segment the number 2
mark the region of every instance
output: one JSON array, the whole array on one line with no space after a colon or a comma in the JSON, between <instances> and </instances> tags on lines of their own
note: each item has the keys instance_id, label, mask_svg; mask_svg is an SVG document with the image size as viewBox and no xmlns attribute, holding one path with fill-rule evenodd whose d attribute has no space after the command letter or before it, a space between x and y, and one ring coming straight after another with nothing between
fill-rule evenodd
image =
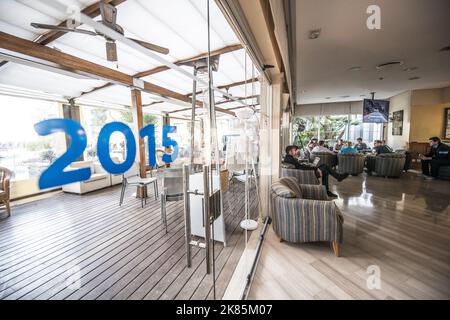
<instances>
[{"instance_id":1,"label":"number 2","mask_svg":"<svg viewBox=\"0 0 450 320\"><path fill-rule=\"evenodd\" d=\"M87 143L86 133L83 127L78 123L69 119L47 119L34 125L35 130L39 135L44 136L58 132L65 132L69 137L70 144L69 145L67 151L52 164L42 173L39 179L39 188L42 189L49 188L80 181L87 180L91 177L91 172L89 168L81 168L76 170L64 171L64 169L79 158L85 150Z\"/></svg>"}]
</instances>

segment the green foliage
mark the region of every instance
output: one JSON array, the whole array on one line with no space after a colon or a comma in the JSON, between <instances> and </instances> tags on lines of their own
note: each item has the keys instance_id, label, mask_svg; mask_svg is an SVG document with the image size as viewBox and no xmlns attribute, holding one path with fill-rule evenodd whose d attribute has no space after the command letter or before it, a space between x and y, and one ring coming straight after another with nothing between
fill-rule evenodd
<instances>
[{"instance_id":1,"label":"green foliage","mask_svg":"<svg viewBox=\"0 0 450 320\"><path fill-rule=\"evenodd\" d=\"M143 119L143 125L153 124L156 125L157 123L157 117L153 115L149 114L144 114ZM121 111L121 121L127 123L133 123L133 116L131 111Z\"/></svg>"},{"instance_id":2,"label":"green foliage","mask_svg":"<svg viewBox=\"0 0 450 320\"><path fill-rule=\"evenodd\" d=\"M86 150L87 157L90 159L92 159L96 158L97 154L96 148L94 146L90 145Z\"/></svg>"},{"instance_id":3,"label":"green foliage","mask_svg":"<svg viewBox=\"0 0 450 320\"><path fill-rule=\"evenodd\" d=\"M91 110L92 118L92 125L95 126L103 126L106 122L108 118L108 110L103 108L96 108Z\"/></svg>"},{"instance_id":4,"label":"green foliage","mask_svg":"<svg viewBox=\"0 0 450 320\"><path fill-rule=\"evenodd\" d=\"M149 114L144 114L143 122L144 126L150 124L156 125L157 123L157 117L153 115Z\"/></svg>"},{"instance_id":5,"label":"green foliage","mask_svg":"<svg viewBox=\"0 0 450 320\"><path fill-rule=\"evenodd\" d=\"M320 129L320 139L328 141L335 141L343 137L348 125L353 126L359 125L361 121L353 120L353 121L346 116L324 116L318 117L296 117L293 121L293 143L298 146L306 145L313 137L317 137Z\"/></svg>"},{"instance_id":6,"label":"green foliage","mask_svg":"<svg viewBox=\"0 0 450 320\"><path fill-rule=\"evenodd\" d=\"M48 149L52 148L51 147L51 140L49 139L38 139L40 140L29 142L27 143L25 147L27 151L38 151Z\"/></svg>"},{"instance_id":7,"label":"green foliage","mask_svg":"<svg viewBox=\"0 0 450 320\"><path fill-rule=\"evenodd\" d=\"M131 111L121 111L121 121L127 123L131 123L133 122L133 118L132 113Z\"/></svg>"},{"instance_id":8,"label":"green foliage","mask_svg":"<svg viewBox=\"0 0 450 320\"><path fill-rule=\"evenodd\" d=\"M49 149L41 152L40 156L41 160L45 161L49 161L47 162L52 163L56 158L56 154L53 150Z\"/></svg>"}]
</instances>

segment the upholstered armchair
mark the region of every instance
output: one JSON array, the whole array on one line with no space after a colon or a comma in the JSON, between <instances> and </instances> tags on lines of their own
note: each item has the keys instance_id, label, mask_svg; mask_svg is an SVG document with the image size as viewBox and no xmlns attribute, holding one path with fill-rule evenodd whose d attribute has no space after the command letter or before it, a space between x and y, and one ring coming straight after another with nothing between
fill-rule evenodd
<instances>
[{"instance_id":1,"label":"upholstered armchair","mask_svg":"<svg viewBox=\"0 0 450 320\"><path fill-rule=\"evenodd\" d=\"M0 167L0 203L2 203L5 205L8 216L10 216L11 212L10 211L10 183L11 175L12 175L11 171L6 168L2 167Z\"/></svg>"},{"instance_id":2,"label":"upholstered armchair","mask_svg":"<svg viewBox=\"0 0 450 320\"><path fill-rule=\"evenodd\" d=\"M450 180L450 166L441 166L439 172L439 176L438 174L439 179L448 180Z\"/></svg>"},{"instance_id":3,"label":"upholstered armchair","mask_svg":"<svg viewBox=\"0 0 450 320\"><path fill-rule=\"evenodd\" d=\"M313 161L315 157L319 157L320 159L318 165L326 164L327 165L331 168L335 167L336 166L338 161L337 158L336 154L329 152L312 152L310 156L311 161Z\"/></svg>"},{"instance_id":4,"label":"upholstered armchair","mask_svg":"<svg viewBox=\"0 0 450 320\"><path fill-rule=\"evenodd\" d=\"M289 167L285 164L283 164L282 169L281 176L284 177L292 177L296 178L299 184L321 185L320 184L320 180L316 177L315 170L307 170L297 169L296 170L294 166Z\"/></svg>"},{"instance_id":5,"label":"upholstered armchair","mask_svg":"<svg viewBox=\"0 0 450 320\"><path fill-rule=\"evenodd\" d=\"M338 154L338 166L337 170L340 174L344 174L345 173L353 175L357 175L363 172L364 171L364 167L365 161L364 155L360 154Z\"/></svg>"},{"instance_id":6,"label":"upholstered armchair","mask_svg":"<svg viewBox=\"0 0 450 320\"><path fill-rule=\"evenodd\" d=\"M386 154L381 154L375 157L375 166L374 170L378 176L387 177L399 177L402 173L404 169L406 158L405 154L395 153L384 153Z\"/></svg>"},{"instance_id":7,"label":"upholstered armchair","mask_svg":"<svg viewBox=\"0 0 450 320\"><path fill-rule=\"evenodd\" d=\"M334 202L328 199L324 186L314 185L298 185L295 179L291 178L283 178L271 185L271 203L273 226L274 231L281 241L285 241L295 243L320 242L331 242L333 250L336 256L339 256L339 246L343 241L343 217Z\"/></svg>"}]
</instances>

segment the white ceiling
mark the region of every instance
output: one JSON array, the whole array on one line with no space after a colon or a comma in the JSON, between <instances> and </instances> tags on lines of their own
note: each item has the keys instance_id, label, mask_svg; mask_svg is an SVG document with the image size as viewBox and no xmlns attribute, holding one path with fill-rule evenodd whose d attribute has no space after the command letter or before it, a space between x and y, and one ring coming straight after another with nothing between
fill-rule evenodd
<instances>
[{"instance_id":1,"label":"white ceiling","mask_svg":"<svg viewBox=\"0 0 450 320\"><path fill-rule=\"evenodd\" d=\"M163 57L172 62L208 52L206 2L195 0L128 0L118 6L118 24L124 28L126 36L154 43L170 49L170 54ZM36 90L50 94L58 94L64 97L77 97L82 93L104 85L105 81L80 79L10 62L6 65L0 68L0 85ZM37 30L30 26L31 22L58 24L66 19L67 15L55 10L51 3L58 0L0 0L0 31L33 41L46 30ZM48 45L64 52L116 70L116 65L105 60L105 40L101 37L96 37L80 34L68 33ZM245 58L245 50L241 50L221 55L218 73L214 73L214 85L219 86L251 78L251 61ZM160 66L160 63L118 42L118 70L131 75ZM211 0L211 51L240 42L237 38L215 3ZM192 81L173 70L169 70L143 78L146 80L182 94L192 92ZM126 105L131 105L131 96L128 88L115 85L84 96L83 99ZM180 109L180 105L165 103L153 105L156 112ZM68 3L77 4L81 9L99 0L63 0ZM231 94L241 96L245 95L245 86L230 89ZM160 100L155 96L144 94L143 99L144 104ZM1 49L3 53L18 55ZM251 96L251 89L247 89L247 94ZM81 28L90 29L84 24ZM191 72L191 67L184 67ZM244 65L247 60L247 71ZM229 107L224 103L223 108Z\"/></svg>"},{"instance_id":2,"label":"white ceiling","mask_svg":"<svg viewBox=\"0 0 450 320\"><path fill-rule=\"evenodd\" d=\"M361 100L370 96L370 92L376 92L375 98L383 99L408 90L425 88L442 87L450 84L450 52L439 52L442 47L450 46L450 0L296 0L296 16L297 104L303 104ZM369 30L366 26L366 21L369 16L365 11L370 4L375 4L381 7L381 30ZM404 61L402 66L383 71L376 71L376 65L390 61ZM320 38L313 40L308 39L308 31L321 28ZM361 71L347 71L354 66L362 67ZM410 67L418 67L413 71L403 71ZM421 77L417 80L408 80L412 77Z\"/></svg>"}]
</instances>

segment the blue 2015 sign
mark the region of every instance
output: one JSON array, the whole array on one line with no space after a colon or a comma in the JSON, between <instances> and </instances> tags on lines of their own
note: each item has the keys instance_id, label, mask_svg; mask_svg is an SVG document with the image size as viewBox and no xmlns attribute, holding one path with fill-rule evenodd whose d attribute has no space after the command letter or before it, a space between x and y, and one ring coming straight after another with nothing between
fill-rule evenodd
<instances>
[{"instance_id":1,"label":"blue 2015 sign","mask_svg":"<svg viewBox=\"0 0 450 320\"><path fill-rule=\"evenodd\" d=\"M48 119L35 124L35 130L39 135L44 136L58 132L63 132L67 135L70 142L67 151L60 157L53 162L41 175L39 179L39 188L43 189L86 180L90 179L91 173L90 168L82 168L68 171L64 171L64 169L79 158L83 153L87 145L87 139L85 130L79 123L69 119ZM98 137L97 148L97 154L102 167L108 172L112 174L119 174L124 173L131 168L135 160L136 154L136 145L135 138L130 127L123 123L119 122L112 122L105 125L101 130ZM109 145L110 137L115 132L120 132L125 136L127 155L125 161L119 164L112 161L109 151ZM167 163L173 162L177 158L178 152L178 143L169 137L169 133L176 133L176 127L164 125L162 135L162 146L167 147L173 147L173 154L164 154L162 160ZM156 165L156 154L155 131L155 126L151 124L142 128L139 133L141 138L148 138L148 153L149 165L152 167Z\"/></svg>"}]
</instances>

